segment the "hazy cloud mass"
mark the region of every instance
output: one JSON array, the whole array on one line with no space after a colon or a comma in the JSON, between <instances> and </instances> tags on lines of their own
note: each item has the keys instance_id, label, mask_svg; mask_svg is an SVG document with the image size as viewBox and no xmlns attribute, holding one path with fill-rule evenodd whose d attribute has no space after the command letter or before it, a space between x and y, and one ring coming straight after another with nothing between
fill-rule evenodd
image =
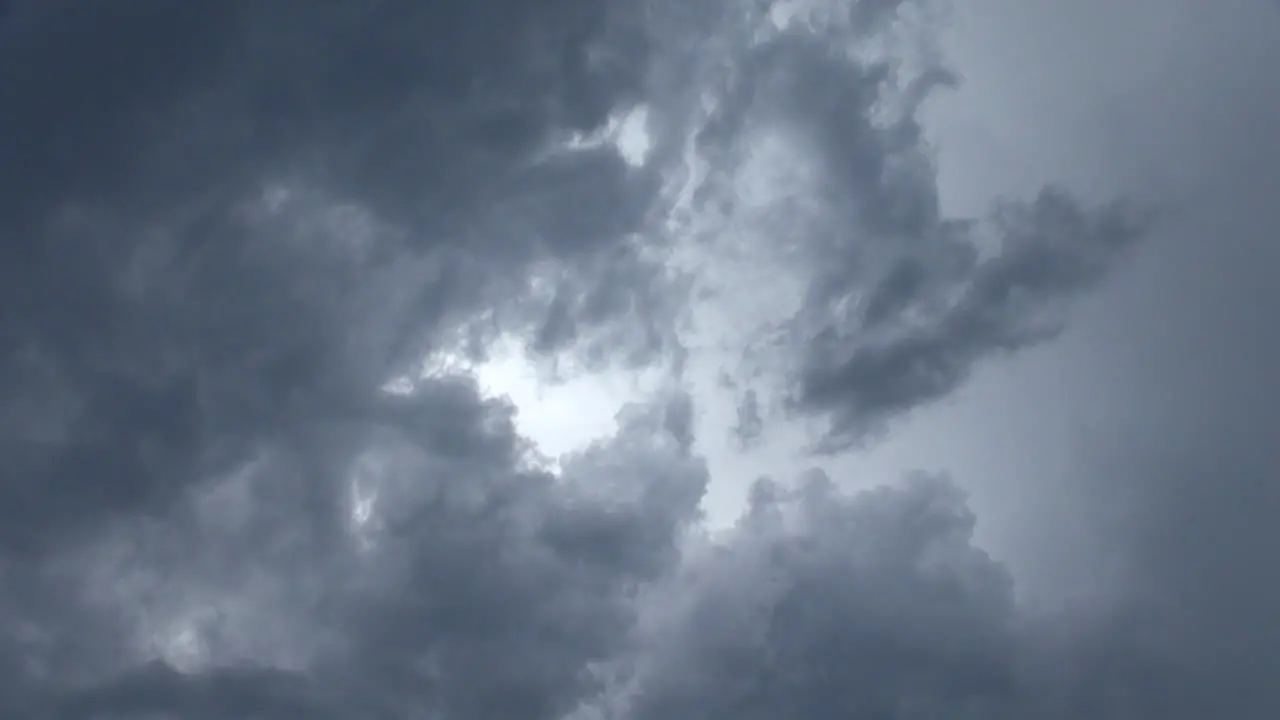
<instances>
[{"instance_id":1,"label":"hazy cloud mass","mask_svg":"<svg viewBox=\"0 0 1280 720\"><path fill-rule=\"evenodd\" d=\"M1190 212L1155 190L1087 200L1052 176L1019 197L992 192L986 213L963 217L945 208L923 110L935 95L967 91L939 45L946 15L929 0L334 0L15 0L0 4L0 716L35 720L268 719L600 720L1279 717L1280 628L1265 599L1280 599L1280 578L1257 548L1280 549L1274 525L1276 455L1259 431L1275 413L1240 419L1236 447L1158 437L1150 463L1134 448L1081 463L1098 473L1071 482L1082 564L1124 568L1100 591L1052 610L1019 602L1017 575L977 539L966 478L929 471L856 482L823 462L874 447L902 424L954 397L980 371L1060 338L1081 301L1130 276ZM512 347L537 366L544 385L619 372L649 383L593 440L552 459L527 431L534 407L488 385L479 368ZM805 449L790 477L723 477L715 442L747 458L779 428L803 428ZM748 504L731 528L709 525L704 498L713 482L750 488ZM710 362L734 399L713 439L701 420L715 399L691 377ZM1201 403L1207 425L1233 411Z\"/></svg>"}]
</instances>

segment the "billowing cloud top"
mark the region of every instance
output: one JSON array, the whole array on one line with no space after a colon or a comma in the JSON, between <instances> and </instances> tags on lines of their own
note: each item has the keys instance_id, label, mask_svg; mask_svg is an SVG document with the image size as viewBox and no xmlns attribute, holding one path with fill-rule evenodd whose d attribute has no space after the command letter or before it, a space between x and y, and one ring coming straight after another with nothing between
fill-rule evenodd
<instances>
[{"instance_id":1,"label":"billowing cloud top","mask_svg":"<svg viewBox=\"0 0 1280 720\"><path fill-rule=\"evenodd\" d=\"M984 358L1041 343L1060 329L1064 302L1095 285L1149 231L1149 217L1123 202L1092 208L1051 187L1027 201L999 200L988 218L945 218L916 110L930 91L954 79L939 63L904 64L878 41L897 33L923 47L911 3L618 0L57 2L16 0L0 16L0 713L17 718L703 718L1148 717L1171 701L1154 684L1179 681L1181 668L1107 617L1034 619L1018 611L1007 571L974 545L965 495L943 477L916 476L901 486L848 497L822 473L756 484L749 510L724 537L707 535L699 505L710 476L692 435L698 402L680 383L694 311L750 301L752 272L776 279L765 311L747 310L736 356L753 387L741 415L743 438L768 433L768 407L817 420L816 450L847 451L888 430L893 419L951 394ZM566 369L665 367L671 378L657 396L623 411L617 432L549 468L515 426L513 405L485 393L466 365L503 337Z\"/></svg>"}]
</instances>

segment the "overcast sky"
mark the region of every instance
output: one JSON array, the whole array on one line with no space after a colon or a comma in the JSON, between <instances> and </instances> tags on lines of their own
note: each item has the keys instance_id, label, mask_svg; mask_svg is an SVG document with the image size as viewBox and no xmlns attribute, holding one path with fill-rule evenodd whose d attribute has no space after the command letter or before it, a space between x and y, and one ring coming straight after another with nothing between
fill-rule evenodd
<instances>
[{"instance_id":1,"label":"overcast sky","mask_svg":"<svg viewBox=\"0 0 1280 720\"><path fill-rule=\"evenodd\" d=\"M1020 3L1015 0L750 0L188 1L0 1L0 716L41 720L387 719L1179 718L1280 716L1280 441L1280 324L1276 323L1280 170L1280 6L1263 0Z\"/></svg>"}]
</instances>

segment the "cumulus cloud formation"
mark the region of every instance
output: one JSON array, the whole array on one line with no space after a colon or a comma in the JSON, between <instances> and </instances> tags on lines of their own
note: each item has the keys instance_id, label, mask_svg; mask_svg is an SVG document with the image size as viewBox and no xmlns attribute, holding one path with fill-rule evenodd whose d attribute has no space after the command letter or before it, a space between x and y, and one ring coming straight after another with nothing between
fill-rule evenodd
<instances>
[{"instance_id":1,"label":"cumulus cloud formation","mask_svg":"<svg viewBox=\"0 0 1280 720\"><path fill-rule=\"evenodd\" d=\"M1054 338L1067 300L1099 284L1149 229L1149 217L1121 201L1093 208L1052 187L1025 201L994 198L989 218L945 218L916 110L927 95L955 78L935 60L913 70L876 42L904 28L921 3L565 0L460 2L12 2L0 14L0 562L0 713L19 718L663 718L1148 716L1187 672L1166 654L1094 618L1029 618L1016 607L1010 574L972 541L975 518L956 484L932 475L851 497L821 472L755 482L749 509L726 535L709 534L699 506L711 476L694 432L700 400L682 382L695 307L728 308L753 293L740 272L766 272L776 279L763 312L743 308L738 356L767 397L748 391L737 430L746 442L768 432L760 408L780 406L821 423L814 447L832 453L860 446L909 411L949 396L983 360ZM670 377L655 394L619 413L617 432L548 466L517 428L513 403L483 391L472 369L500 339L570 372L661 367Z\"/></svg>"},{"instance_id":2,"label":"cumulus cloud formation","mask_svg":"<svg viewBox=\"0 0 1280 720\"><path fill-rule=\"evenodd\" d=\"M753 488L751 505L724 546L692 561L667 594L679 606L654 634L659 640L634 697L633 717L992 717L1016 704L1016 665L1011 582L1001 567L969 543L974 521L960 493L946 480L920 476L900 490L881 490L853 498L842 497L825 475L815 474L791 492L763 480Z\"/></svg>"}]
</instances>

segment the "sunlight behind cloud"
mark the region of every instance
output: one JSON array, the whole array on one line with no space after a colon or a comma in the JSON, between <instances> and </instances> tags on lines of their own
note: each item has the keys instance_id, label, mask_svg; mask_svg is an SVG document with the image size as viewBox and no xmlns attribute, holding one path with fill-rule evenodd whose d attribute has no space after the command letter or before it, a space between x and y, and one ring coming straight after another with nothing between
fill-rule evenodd
<instances>
[{"instance_id":1,"label":"sunlight behind cloud","mask_svg":"<svg viewBox=\"0 0 1280 720\"><path fill-rule=\"evenodd\" d=\"M641 400L650 389L648 376L617 372L604 372L565 379L549 377L548 372L515 343L508 341L496 344L488 361L474 366L473 370L485 396L508 398L517 408L516 423L518 431L533 442L538 450L550 460L551 467L558 468L558 459L564 454L583 449L596 441L612 437L617 431L616 414L628 403Z\"/></svg>"},{"instance_id":2,"label":"sunlight behind cloud","mask_svg":"<svg viewBox=\"0 0 1280 720\"><path fill-rule=\"evenodd\" d=\"M602 128L588 135L576 134L557 147L558 151L572 152L595 149L606 145L611 146L628 165L634 168L644 166L654 145L649 128L649 111L646 105L641 104L613 114Z\"/></svg>"}]
</instances>

